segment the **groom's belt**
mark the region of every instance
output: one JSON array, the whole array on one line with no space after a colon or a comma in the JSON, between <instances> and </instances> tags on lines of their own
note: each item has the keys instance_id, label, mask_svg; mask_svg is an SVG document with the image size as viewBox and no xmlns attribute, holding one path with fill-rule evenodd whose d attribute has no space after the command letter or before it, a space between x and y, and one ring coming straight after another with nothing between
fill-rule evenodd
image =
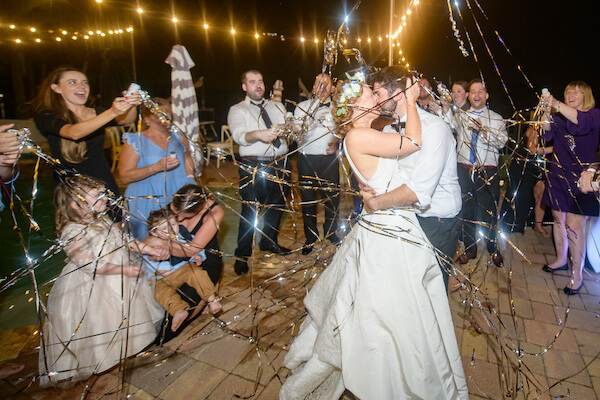
<instances>
[{"instance_id":1,"label":"groom's belt","mask_svg":"<svg viewBox=\"0 0 600 400\"><path fill-rule=\"evenodd\" d=\"M487 170L495 168L497 168L497 166L487 165L481 166L483 165L472 165L460 163L458 163L458 165L464 168L471 170Z\"/></svg>"}]
</instances>

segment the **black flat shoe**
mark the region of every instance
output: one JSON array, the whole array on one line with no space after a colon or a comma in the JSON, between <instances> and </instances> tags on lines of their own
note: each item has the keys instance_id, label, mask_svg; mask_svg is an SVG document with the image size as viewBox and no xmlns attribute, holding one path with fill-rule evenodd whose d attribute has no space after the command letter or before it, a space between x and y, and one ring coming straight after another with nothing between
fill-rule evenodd
<instances>
[{"instance_id":1,"label":"black flat shoe","mask_svg":"<svg viewBox=\"0 0 600 400\"><path fill-rule=\"evenodd\" d=\"M313 244L305 244L302 249L301 252L302 255L306 255L310 254L313 250Z\"/></svg>"},{"instance_id":2,"label":"black flat shoe","mask_svg":"<svg viewBox=\"0 0 600 400\"><path fill-rule=\"evenodd\" d=\"M547 265L544 265L542 268L543 271L547 272L552 273L556 271L566 271L569 269L568 264L566 264L562 266L557 268L551 268Z\"/></svg>"},{"instance_id":3,"label":"black flat shoe","mask_svg":"<svg viewBox=\"0 0 600 400\"><path fill-rule=\"evenodd\" d=\"M564 288L564 293L567 295L577 295L583 286L583 279L580 285L577 289L574 289L567 287Z\"/></svg>"}]
</instances>

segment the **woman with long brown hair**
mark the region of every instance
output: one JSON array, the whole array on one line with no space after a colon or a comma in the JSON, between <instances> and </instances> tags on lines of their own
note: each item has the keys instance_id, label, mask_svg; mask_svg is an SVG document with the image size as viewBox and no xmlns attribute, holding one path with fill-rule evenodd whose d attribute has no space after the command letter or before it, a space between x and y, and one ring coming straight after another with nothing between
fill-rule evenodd
<instances>
[{"instance_id":1,"label":"woman with long brown hair","mask_svg":"<svg viewBox=\"0 0 600 400\"><path fill-rule=\"evenodd\" d=\"M41 84L37 95L32 102L33 109L36 114L34 119L38 129L48 140L52 156L59 160L65 169L73 169L79 173L100 179L113 194L119 196L120 192L104 154L104 127L114 120L118 124L123 125L133 122L136 116L134 106L140 104L139 94L115 98L110 108L91 107L89 101L90 87L86 74L75 68L64 66L53 70Z\"/></svg>"}]
</instances>

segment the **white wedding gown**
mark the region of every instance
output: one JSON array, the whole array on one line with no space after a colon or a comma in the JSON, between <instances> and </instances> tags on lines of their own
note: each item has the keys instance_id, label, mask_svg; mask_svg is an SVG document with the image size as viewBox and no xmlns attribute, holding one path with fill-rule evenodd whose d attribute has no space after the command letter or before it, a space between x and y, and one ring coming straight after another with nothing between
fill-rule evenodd
<instances>
[{"instance_id":1,"label":"white wedding gown","mask_svg":"<svg viewBox=\"0 0 600 400\"><path fill-rule=\"evenodd\" d=\"M413 212L404 209L373 214L363 213L336 253L331 264L324 271L305 298L304 302L308 314L284 361L284 365L292 371L281 389L280 400L317 399L338 400L346 388L361 400L441 399L468 399L468 392L441 271L433 251ZM374 175L370 180L363 179L348 156L352 168L359 178L380 194L402 186L396 159L381 159Z\"/></svg>"}]
</instances>

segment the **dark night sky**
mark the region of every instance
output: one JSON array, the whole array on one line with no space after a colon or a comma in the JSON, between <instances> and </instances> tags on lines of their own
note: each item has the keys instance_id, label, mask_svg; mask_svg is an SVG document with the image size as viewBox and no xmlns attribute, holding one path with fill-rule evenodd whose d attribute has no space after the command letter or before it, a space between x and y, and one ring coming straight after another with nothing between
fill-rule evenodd
<instances>
[{"instance_id":1,"label":"dark night sky","mask_svg":"<svg viewBox=\"0 0 600 400\"><path fill-rule=\"evenodd\" d=\"M91 80L93 92L105 92L110 85L106 81L125 87L132 78L130 44L125 37L110 40L49 42L41 45L26 43L17 46L12 40L17 33L6 28L11 22L19 26L36 26L38 31L61 28L69 31L135 25L135 48L138 82L153 95L169 97L171 68L163 62L175 43L184 44L197 64L192 73L195 79L204 75L206 106L216 108L218 122L223 122L229 106L242 96L238 75L246 69L257 68L264 72L267 88L277 79L283 79L286 86L285 97L298 101L297 80L300 76L309 88L322 63L322 42L327 29L337 29L347 11L357 3L350 1L297 0L193 1L139 0L145 11L142 18L135 12L137 2L126 0L105 0L99 5L93 0L4 0L0 20L0 91L4 94L8 118L15 115L15 68L22 70L25 99L30 99L37 85L49 70L58 65L67 64L85 68ZM555 2L551 1L479 0L488 20L471 4L491 52L517 108L530 107L537 102L517 66L521 66L537 91L546 86L559 97L568 81L579 79L587 81L596 92L600 87L596 64L591 51L596 32L594 11L588 1ZM466 24L462 23L454 7L456 19L466 46L465 26L475 47L479 60L479 68L472 56L463 58L452 33L446 0L420 0L399 40L407 60L420 71L446 82L459 79L469 80L478 76L481 68L488 85L491 106L508 118L512 109L466 3L460 0L460 8ZM388 28L389 1L364 0L350 20L350 37L363 37L362 44L354 42L368 62L380 66L386 65L387 48L375 42L368 46L365 39L385 34ZM258 42L253 36L255 31L283 34L287 40L262 36ZM494 30L503 38L512 56L499 43ZM233 23L238 33L233 40L227 29ZM170 20L174 11L178 18L177 31ZM205 19L211 27L207 34L201 25ZM398 2L398 17L405 6L406 2ZM308 38L304 44L299 43L300 32ZM30 32L22 32L20 37L32 39ZM312 41L316 34L321 42L317 47Z\"/></svg>"}]
</instances>

